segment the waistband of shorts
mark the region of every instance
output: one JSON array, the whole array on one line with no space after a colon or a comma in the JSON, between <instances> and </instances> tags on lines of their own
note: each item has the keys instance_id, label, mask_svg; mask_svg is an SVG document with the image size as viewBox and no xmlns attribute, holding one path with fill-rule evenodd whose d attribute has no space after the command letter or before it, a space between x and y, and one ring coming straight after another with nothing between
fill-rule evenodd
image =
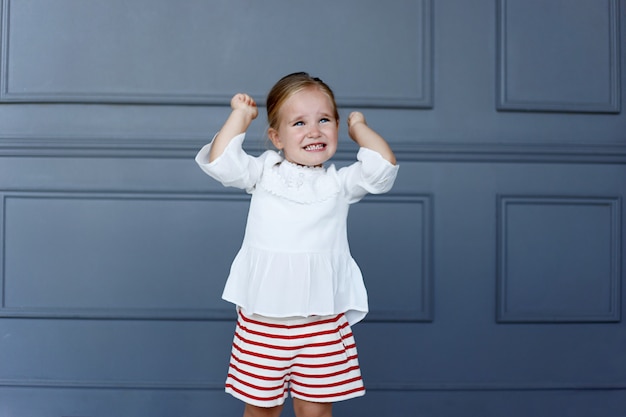
<instances>
[{"instance_id":1,"label":"waistband of shorts","mask_svg":"<svg viewBox=\"0 0 626 417\"><path fill-rule=\"evenodd\" d=\"M288 324L290 325L307 324L330 319L333 319L343 315L343 313L328 315L314 315L306 317L300 316L276 317L271 317L248 312L241 307L237 308L238 313L243 315L248 318L271 324Z\"/></svg>"}]
</instances>

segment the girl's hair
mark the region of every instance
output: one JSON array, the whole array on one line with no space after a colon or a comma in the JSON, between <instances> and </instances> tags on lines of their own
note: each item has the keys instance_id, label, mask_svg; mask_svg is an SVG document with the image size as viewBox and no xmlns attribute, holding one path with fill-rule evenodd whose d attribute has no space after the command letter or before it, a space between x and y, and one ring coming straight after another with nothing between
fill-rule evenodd
<instances>
[{"instance_id":1,"label":"girl's hair","mask_svg":"<svg viewBox=\"0 0 626 417\"><path fill-rule=\"evenodd\" d=\"M334 112L334 116L337 122L339 121L339 116L333 92L330 87L319 78L315 77L311 77L307 72L296 72L288 75L282 78L273 86L268 95L266 100L268 124L270 128L278 129L279 123L279 111L286 100L296 93L304 89L313 87L318 88L330 98Z\"/></svg>"}]
</instances>

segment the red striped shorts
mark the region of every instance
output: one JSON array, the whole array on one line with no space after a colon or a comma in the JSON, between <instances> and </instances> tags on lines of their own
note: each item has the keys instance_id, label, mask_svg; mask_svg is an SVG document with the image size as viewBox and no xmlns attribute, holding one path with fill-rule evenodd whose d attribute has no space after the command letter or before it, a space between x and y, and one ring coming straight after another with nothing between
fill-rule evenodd
<instances>
[{"instance_id":1,"label":"red striped shorts","mask_svg":"<svg viewBox=\"0 0 626 417\"><path fill-rule=\"evenodd\" d=\"M248 315L239 311L225 391L249 404L264 407L270 407L283 404L290 390L293 397L312 402L334 402L364 395L365 391L358 362L358 358L354 337L344 314L333 316L316 316L305 318L276 319L255 315Z\"/></svg>"}]
</instances>

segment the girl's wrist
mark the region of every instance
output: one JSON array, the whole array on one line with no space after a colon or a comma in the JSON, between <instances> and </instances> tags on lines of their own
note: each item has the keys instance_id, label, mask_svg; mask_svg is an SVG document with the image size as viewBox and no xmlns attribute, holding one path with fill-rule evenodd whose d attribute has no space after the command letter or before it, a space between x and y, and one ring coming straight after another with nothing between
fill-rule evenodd
<instances>
[{"instance_id":1,"label":"girl's wrist","mask_svg":"<svg viewBox=\"0 0 626 417\"><path fill-rule=\"evenodd\" d=\"M231 112L233 116L237 117L241 117L244 121L250 122L255 119L258 113L257 109L255 108L234 108Z\"/></svg>"}]
</instances>

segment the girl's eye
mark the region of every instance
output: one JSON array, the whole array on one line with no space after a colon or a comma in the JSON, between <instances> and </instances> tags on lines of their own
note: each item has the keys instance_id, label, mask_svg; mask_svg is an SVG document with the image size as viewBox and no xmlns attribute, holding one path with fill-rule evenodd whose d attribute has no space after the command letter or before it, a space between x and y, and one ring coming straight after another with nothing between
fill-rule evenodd
<instances>
[{"instance_id":1,"label":"girl's eye","mask_svg":"<svg viewBox=\"0 0 626 417\"><path fill-rule=\"evenodd\" d=\"M302 126L305 124L301 121L297 121L299 122L296 122L292 125L295 126Z\"/></svg>"},{"instance_id":2,"label":"girl's eye","mask_svg":"<svg viewBox=\"0 0 626 417\"><path fill-rule=\"evenodd\" d=\"M330 122L330 119L326 118L322 118L320 121L320 123L326 123Z\"/></svg>"}]
</instances>

